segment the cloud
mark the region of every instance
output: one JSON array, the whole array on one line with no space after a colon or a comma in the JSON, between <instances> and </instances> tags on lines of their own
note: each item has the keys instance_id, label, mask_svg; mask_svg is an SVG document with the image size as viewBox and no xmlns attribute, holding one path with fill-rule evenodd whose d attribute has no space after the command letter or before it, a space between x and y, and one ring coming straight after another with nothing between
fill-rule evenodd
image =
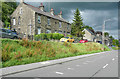
<instances>
[{"instance_id":1,"label":"cloud","mask_svg":"<svg viewBox=\"0 0 120 79\"><path fill-rule=\"evenodd\" d=\"M117 36L118 28L118 3L112 2L49 2L51 3L47 2L43 2L44 6L45 4L45 9L48 13L52 7L53 8L55 12L56 16L60 11L61 9L63 12L63 18L70 22L71 24L72 22L72 21L74 18L74 14L76 10L77 7L79 9L83 19L84 24L87 25L88 25L94 28L96 32L98 30L100 30L101 32L102 28L102 27L104 20L111 19L111 21L106 22L105 28L106 26L106 31L111 31L110 34L115 36L115 38L119 37ZM33 5L38 7L41 4L38 2L34 3L30 3Z\"/></svg>"}]
</instances>

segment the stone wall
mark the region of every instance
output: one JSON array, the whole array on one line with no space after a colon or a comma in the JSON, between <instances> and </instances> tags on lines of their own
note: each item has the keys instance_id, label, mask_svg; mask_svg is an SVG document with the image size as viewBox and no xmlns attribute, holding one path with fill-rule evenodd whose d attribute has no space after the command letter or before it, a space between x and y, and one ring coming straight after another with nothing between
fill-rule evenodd
<instances>
[{"instance_id":1,"label":"stone wall","mask_svg":"<svg viewBox=\"0 0 120 79\"><path fill-rule=\"evenodd\" d=\"M66 36L68 34L66 33L71 33L71 26L69 23L69 29L67 29L68 23L60 21L62 26L60 29L59 24L59 20L55 19L42 15L36 13L36 17L35 15L36 19L35 18L36 22L36 25L35 23L36 28L34 29L36 29L35 34L37 34L38 33L37 28L41 28L41 33L46 33L47 28L49 31L50 29L52 34L53 33L57 32L58 34L59 30L60 32L61 30L63 35L65 31ZM41 18L41 23L38 23L38 16L42 17ZM50 20L50 25L48 25L48 17Z\"/></svg>"}]
</instances>

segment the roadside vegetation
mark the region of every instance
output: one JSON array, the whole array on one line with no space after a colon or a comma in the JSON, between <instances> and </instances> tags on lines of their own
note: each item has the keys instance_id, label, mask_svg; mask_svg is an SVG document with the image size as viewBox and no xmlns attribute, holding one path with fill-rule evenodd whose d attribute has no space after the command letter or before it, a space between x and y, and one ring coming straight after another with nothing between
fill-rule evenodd
<instances>
[{"instance_id":1,"label":"roadside vegetation","mask_svg":"<svg viewBox=\"0 0 120 79\"><path fill-rule=\"evenodd\" d=\"M119 47L115 46L117 47L112 47L113 50L120 50L120 47Z\"/></svg>"},{"instance_id":2,"label":"roadside vegetation","mask_svg":"<svg viewBox=\"0 0 120 79\"><path fill-rule=\"evenodd\" d=\"M98 43L95 43L91 42L85 43L79 44L81 43L65 43L59 42L43 41L30 41L25 39L21 40L2 39L0 40L2 45L1 47L2 51L2 65L3 67L7 67L16 65L20 65L32 63L45 61L48 60L58 59L61 58L74 56L88 54L100 52L102 52L102 45ZM110 50L106 45L105 47L105 51L109 51Z\"/></svg>"}]
</instances>

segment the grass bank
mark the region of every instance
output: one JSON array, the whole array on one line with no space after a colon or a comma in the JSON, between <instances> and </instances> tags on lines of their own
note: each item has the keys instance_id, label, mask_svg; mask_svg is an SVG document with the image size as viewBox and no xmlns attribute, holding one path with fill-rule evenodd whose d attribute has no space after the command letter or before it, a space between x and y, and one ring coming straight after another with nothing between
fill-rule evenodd
<instances>
[{"instance_id":1,"label":"grass bank","mask_svg":"<svg viewBox=\"0 0 120 79\"><path fill-rule=\"evenodd\" d=\"M63 43L59 42L43 41L36 41L20 40L21 41L17 40L3 39L0 40L1 41L2 57L2 65L3 67L7 67L17 65L21 65L30 63L41 62L43 61L56 59L68 57L81 55L94 53L101 52L102 52L102 45L98 43L89 42L87 43L81 43L83 44L78 43L72 44L74 43ZM110 50L106 45L105 47L105 51L109 51Z\"/></svg>"},{"instance_id":2,"label":"grass bank","mask_svg":"<svg viewBox=\"0 0 120 79\"><path fill-rule=\"evenodd\" d=\"M120 50L120 47L112 47L113 50Z\"/></svg>"}]
</instances>

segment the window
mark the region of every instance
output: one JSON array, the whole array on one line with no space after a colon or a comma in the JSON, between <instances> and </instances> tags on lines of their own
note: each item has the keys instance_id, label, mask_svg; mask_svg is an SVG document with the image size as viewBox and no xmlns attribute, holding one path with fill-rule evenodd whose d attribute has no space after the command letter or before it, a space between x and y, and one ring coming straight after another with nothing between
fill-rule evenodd
<instances>
[{"instance_id":1,"label":"window","mask_svg":"<svg viewBox=\"0 0 120 79\"><path fill-rule=\"evenodd\" d=\"M67 26L67 29L69 29L69 23Z\"/></svg>"},{"instance_id":2,"label":"window","mask_svg":"<svg viewBox=\"0 0 120 79\"><path fill-rule=\"evenodd\" d=\"M15 18L13 18L13 25L17 24L16 23Z\"/></svg>"},{"instance_id":3,"label":"window","mask_svg":"<svg viewBox=\"0 0 120 79\"><path fill-rule=\"evenodd\" d=\"M48 29L47 28L46 33L51 33L51 31L52 30Z\"/></svg>"},{"instance_id":4,"label":"window","mask_svg":"<svg viewBox=\"0 0 120 79\"><path fill-rule=\"evenodd\" d=\"M62 34L62 31L57 32L61 34Z\"/></svg>"},{"instance_id":5,"label":"window","mask_svg":"<svg viewBox=\"0 0 120 79\"><path fill-rule=\"evenodd\" d=\"M55 33L57 33L57 30L55 30Z\"/></svg>"},{"instance_id":6,"label":"window","mask_svg":"<svg viewBox=\"0 0 120 79\"><path fill-rule=\"evenodd\" d=\"M48 18L48 25L50 25L50 18Z\"/></svg>"},{"instance_id":7,"label":"window","mask_svg":"<svg viewBox=\"0 0 120 79\"><path fill-rule=\"evenodd\" d=\"M38 16L38 23L41 23L41 16Z\"/></svg>"},{"instance_id":8,"label":"window","mask_svg":"<svg viewBox=\"0 0 120 79\"><path fill-rule=\"evenodd\" d=\"M38 30L38 34L42 33L41 32L41 28L39 26Z\"/></svg>"},{"instance_id":9,"label":"window","mask_svg":"<svg viewBox=\"0 0 120 79\"><path fill-rule=\"evenodd\" d=\"M20 14L22 14L22 6L20 9Z\"/></svg>"},{"instance_id":10,"label":"window","mask_svg":"<svg viewBox=\"0 0 120 79\"><path fill-rule=\"evenodd\" d=\"M57 24L57 22L54 23Z\"/></svg>"},{"instance_id":11,"label":"window","mask_svg":"<svg viewBox=\"0 0 120 79\"><path fill-rule=\"evenodd\" d=\"M59 28L63 27L62 26L60 21L59 24Z\"/></svg>"},{"instance_id":12,"label":"window","mask_svg":"<svg viewBox=\"0 0 120 79\"><path fill-rule=\"evenodd\" d=\"M67 32L68 35L70 35L70 32Z\"/></svg>"},{"instance_id":13,"label":"window","mask_svg":"<svg viewBox=\"0 0 120 79\"><path fill-rule=\"evenodd\" d=\"M20 25L20 15L18 18L18 25Z\"/></svg>"}]
</instances>

